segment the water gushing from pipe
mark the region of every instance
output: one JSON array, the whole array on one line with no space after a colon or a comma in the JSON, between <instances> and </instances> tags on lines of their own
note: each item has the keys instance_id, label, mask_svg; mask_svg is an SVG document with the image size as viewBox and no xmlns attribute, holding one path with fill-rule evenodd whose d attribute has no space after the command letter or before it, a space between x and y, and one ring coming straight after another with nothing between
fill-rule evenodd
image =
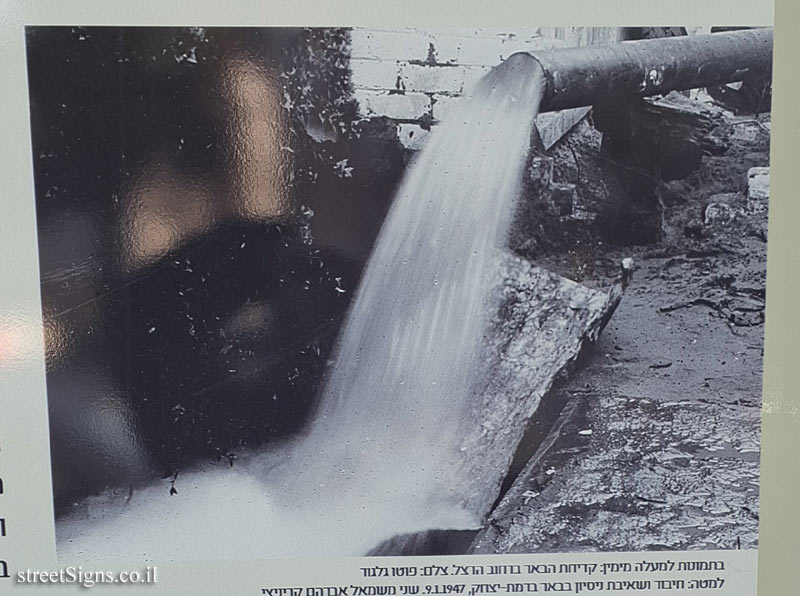
<instances>
[{"instance_id":1,"label":"water gushing from pipe","mask_svg":"<svg viewBox=\"0 0 800 596\"><path fill-rule=\"evenodd\" d=\"M475 376L481 373L480 348L491 310L490 297L497 284L496 255L505 242L520 187L534 120L545 82L539 64L528 55L516 55L488 73L432 134L408 171L385 222L346 321L314 420L304 435L276 452L252 455L234 471L199 472L182 475L180 495L170 498L154 487L135 496L122 513L107 515L107 506L101 505L94 514L100 523L87 525L85 519L66 520L59 528L61 558L229 559L280 556L361 555L393 535L430 529L475 527L481 520L461 507L461 496L472 479L458 475L459 450L465 433L480 431L480 421L474 420L469 406Z\"/></svg>"}]
</instances>

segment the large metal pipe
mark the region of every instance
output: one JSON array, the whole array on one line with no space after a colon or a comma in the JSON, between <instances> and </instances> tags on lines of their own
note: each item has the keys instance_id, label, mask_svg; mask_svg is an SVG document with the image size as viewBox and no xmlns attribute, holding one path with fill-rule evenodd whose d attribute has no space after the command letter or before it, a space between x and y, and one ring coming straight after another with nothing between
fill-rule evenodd
<instances>
[{"instance_id":1,"label":"large metal pipe","mask_svg":"<svg viewBox=\"0 0 800 596\"><path fill-rule=\"evenodd\" d=\"M548 82L539 111L549 111L593 105L621 95L646 97L681 90L720 85L770 73L772 65L773 32L771 27L731 32L622 42L611 44L542 51L531 54L544 70Z\"/></svg>"}]
</instances>

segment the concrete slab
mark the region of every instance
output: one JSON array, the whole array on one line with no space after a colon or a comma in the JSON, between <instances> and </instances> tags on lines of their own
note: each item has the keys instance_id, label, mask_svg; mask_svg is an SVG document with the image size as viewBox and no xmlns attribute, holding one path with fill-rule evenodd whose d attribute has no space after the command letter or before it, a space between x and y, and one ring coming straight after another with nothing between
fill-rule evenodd
<instances>
[{"instance_id":1,"label":"concrete slab","mask_svg":"<svg viewBox=\"0 0 800 596\"><path fill-rule=\"evenodd\" d=\"M498 497L501 486L508 473L516 451L527 429L537 416L544 396L576 367L581 353L596 341L622 296L622 285L614 285L608 293L592 289L550 272L520 258L507 255L500 265L505 282L497 298L497 313L483 349L487 372L476 391L472 415L461 450L463 455L459 477L470 480L463 489L465 507L481 517L486 515Z\"/></svg>"}]
</instances>

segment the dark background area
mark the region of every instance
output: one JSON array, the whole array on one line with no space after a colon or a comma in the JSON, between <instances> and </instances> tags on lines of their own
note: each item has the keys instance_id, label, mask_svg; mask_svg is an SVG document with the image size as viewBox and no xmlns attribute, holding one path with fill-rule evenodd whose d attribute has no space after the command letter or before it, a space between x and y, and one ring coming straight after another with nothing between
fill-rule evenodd
<instances>
[{"instance_id":1,"label":"dark background area","mask_svg":"<svg viewBox=\"0 0 800 596\"><path fill-rule=\"evenodd\" d=\"M380 122L359 122L347 94L347 30L33 27L27 29L28 67L55 501L60 512L74 499L111 485L125 485L177 473L194 459L216 457L234 462L237 452L299 431L309 416L338 329L407 157Z\"/></svg>"}]
</instances>

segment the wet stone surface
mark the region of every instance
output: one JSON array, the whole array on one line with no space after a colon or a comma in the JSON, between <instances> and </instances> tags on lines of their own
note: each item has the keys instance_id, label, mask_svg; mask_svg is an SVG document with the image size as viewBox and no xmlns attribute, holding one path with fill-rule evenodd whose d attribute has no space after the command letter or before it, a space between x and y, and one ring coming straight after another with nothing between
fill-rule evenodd
<instances>
[{"instance_id":1,"label":"wet stone surface","mask_svg":"<svg viewBox=\"0 0 800 596\"><path fill-rule=\"evenodd\" d=\"M693 401L661 402L644 398L585 393L574 396L586 411L588 421L575 414L561 430L563 435L546 458L524 471L472 548L477 552L511 552L607 550L643 550L756 547L758 517L759 410L755 408L718 407ZM592 429L583 428L590 419ZM556 461L570 454L566 461Z\"/></svg>"}]
</instances>

